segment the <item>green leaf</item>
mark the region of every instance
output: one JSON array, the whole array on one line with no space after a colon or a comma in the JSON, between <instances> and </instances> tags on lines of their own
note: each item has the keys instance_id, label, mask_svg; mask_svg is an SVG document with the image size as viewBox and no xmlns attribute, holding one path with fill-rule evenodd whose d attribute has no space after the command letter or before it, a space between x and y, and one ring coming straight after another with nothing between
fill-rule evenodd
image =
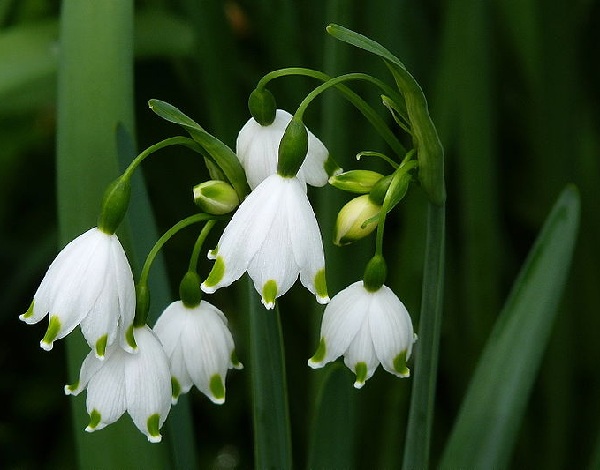
<instances>
[{"instance_id":1,"label":"green leaf","mask_svg":"<svg viewBox=\"0 0 600 470\"><path fill-rule=\"evenodd\" d=\"M254 454L255 468L267 468L292 469L291 437L286 378L283 340L278 306L274 311L266 311L260 302L250 279L246 279L248 291L250 350L249 372L251 377L254 435Z\"/></svg>"},{"instance_id":2,"label":"green leaf","mask_svg":"<svg viewBox=\"0 0 600 470\"><path fill-rule=\"evenodd\" d=\"M168 121L182 126L198 144L202 146L214 161L222 170L236 191L241 201L248 194L249 190L244 170L234 152L224 143L206 131L198 124L174 106L161 100L151 99L149 103L150 108L159 116Z\"/></svg>"},{"instance_id":3,"label":"green leaf","mask_svg":"<svg viewBox=\"0 0 600 470\"><path fill-rule=\"evenodd\" d=\"M355 453L355 433L354 398L352 384L354 380L348 370L341 363L337 362L327 366L320 388L316 403L316 414L312 427L310 438L309 468L353 468Z\"/></svg>"},{"instance_id":4,"label":"green leaf","mask_svg":"<svg viewBox=\"0 0 600 470\"><path fill-rule=\"evenodd\" d=\"M338 25L329 25L326 30L333 37L378 56L385 61L393 76L399 89L404 97L414 143L417 153L419 164L419 179L431 202L437 205L442 205L445 201L446 195L444 177L444 152L435 127L429 115L427 101L420 86L399 59L378 43L358 33ZM403 102L397 105L402 106Z\"/></svg>"},{"instance_id":5,"label":"green leaf","mask_svg":"<svg viewBox=\"0 0 600 470\"><path fill-rule=\"evenodd\" d=\"M516 281L484 350L470 384L442 459L440 468L504 468L508 466L532 386L550 336L552 326L567 277L575 244L579 224L580 202L576 187L567 187L561 194L546 221Z\"/></svg>"}]
</instances>

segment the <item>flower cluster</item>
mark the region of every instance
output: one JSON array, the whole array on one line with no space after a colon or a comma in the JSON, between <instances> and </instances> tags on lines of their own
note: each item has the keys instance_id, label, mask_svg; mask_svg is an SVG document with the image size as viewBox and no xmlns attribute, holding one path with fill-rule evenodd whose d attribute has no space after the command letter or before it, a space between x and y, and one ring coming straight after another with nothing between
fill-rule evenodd
<instances>
[{"instance_id":1,"label":"flower cluster","mask_svg":"<svg viewBox=\"0 0 600 470\"><path fill-rule=\"evenodd\" d=\"M266 309L273 309L278 298L284 295L297 280L322 304L328 304L324 310L319 347L307 365L317 369L343 355L346 366L356 375L354 386L360 389L381 364L385 370L399 377L409 377L407 365L416 336L406 307L385 283L386 269L382 253L383 223L387 214L405 194L412 177L410 171L416 167L409 154L388 176L362 169L344 173L333 162L325 145L304 126L301 112L292 115L276 107L267 90L257 90L250 98L252 116L239 133L235 153L167 103L154 102L155 112L194 130L195 141L182 142L191 148L206 145L200 153L219 169L210 173L216 178L194 186L194 201L202 211L179 222L161 237L149 254L136 284L124 250L115 233L128 208L130 173L153 151L183 139L166 140L142 153L106 192L98 227L92 228L65 246L52 263L35 294L30 309L19 318L31 325L49 316L49 327L40 344L46 350L79 326L91 350L81 365L79 382L65 386L65 394L76 395L87 389L87 411L91 419L85 431L96 431L118 420L126 411L151 443L161 441L160 429L181 394L195 386L215 404L224 404L227 370L243 368L236 356L233 337L223 312L201 297L233 283L247 272ZM320 228L307 194L307 185L321 187L328 183L339 189L359 194L339 211L334 238L335 245L347 245L377 231L377 252L367 266L363 278L342 290L330 300L327 290L323 244ZM151 330L146 321L149 305L147 274L157 252L177 231L199 221L205 224L194 247L187 273L180 282L179 299L167 306ZM196 271L202 243L218 219L230 218L208 259L215 261L203 282Z\"/></svg>"}]
</instances>

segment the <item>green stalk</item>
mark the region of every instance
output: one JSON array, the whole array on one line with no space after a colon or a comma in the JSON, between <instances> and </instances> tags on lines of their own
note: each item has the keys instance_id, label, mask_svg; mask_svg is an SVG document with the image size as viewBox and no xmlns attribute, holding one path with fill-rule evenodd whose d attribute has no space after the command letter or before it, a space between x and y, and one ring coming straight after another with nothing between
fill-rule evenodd
<instances>
[{"instance_id":1,"label":"green stalk","mask_svg":"<svg viewBox=\"0 0 600 470\"><path fill-rule=\"evenodd\" d=\"M440 331L442 316L444 276L444 244L445 222L445 206L436 206L430 202L428 216L426 250L425 256L419 336L415 358L414 377L405 447L403 466L406 470L416 468L428 468L435 396Z\"/></svg>"},{"instance_id":2,"label":"green stalk","mask_svg":"<svg viewBox=\"0 0 600 470\"><path fill-rule=\"evenodd\" d=\"M254 439L254 456L255 468L264 469L268 468L287 469L292 468L291 438L284 355L284 347L278 306L274 311L266 311L260 303L251 281L247 280L248 290L250 349L250 372L253 403Z\"/></svg>"},{"instance_id":3,"label":"green stalk","mask_svg":"<svg viewBox=\"0 0 600 470\"><path fill-rule=\"evenodd\" d=\"M133 135L133 0L106 0L102 2L81 2L77 0L64 0L60 29L61 43L58 77L58 126L57 149L58 208L60 244L64 244L95 224L104 189L118 175L117 127L123 127L129 135ZM149 444L143 436L126 417L103 430L90 434L83 432L87 422L83 396L73 399L73 426L80 468L163 468L167 465L166 446ZM72 335L66 341L70 379L76 381L82 360L89 350L80 336Z\"/></svg>"}]
</instances>

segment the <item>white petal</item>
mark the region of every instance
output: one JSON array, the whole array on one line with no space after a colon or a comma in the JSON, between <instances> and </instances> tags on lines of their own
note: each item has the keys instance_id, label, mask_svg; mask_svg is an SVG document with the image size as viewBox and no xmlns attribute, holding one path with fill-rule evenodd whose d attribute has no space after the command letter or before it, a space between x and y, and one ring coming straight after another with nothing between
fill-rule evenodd
<instances>
[{"instance_id":1,"label":"white petal","mask_svg":"<svg viewBox=\"0 0 600 470\"><path fill-rule=\"evenodd\" d=\"M325 170L324 165L329 155L329 152L322 142L309 131L308 150L307 156L300 168L298 175L299 178L312 186L321 187L327 184L329 176Z\"/></svg>"},{"instance_id":2,"label":"white petal","mask_svg":"<svg viewBox=\"0 0 600 470\"><path fill-rule=\"evenodd\" d=\"M344 289L332 298L330 302L325 309L321 330L321 337L325 340L326 352L322 363L326 363L334 360L338 357L346 352L364 322L370 300L365 290L362 285L362 281L357 281Z\"/></svg>"},{"instance_id":3,"label":"white petal","mask_svg":"<svg viewBox=\"0 0 600 470\"><path fill-rule=\"evenodd\" d=\"M290 229L285 212L288 206L287 200L295 195L289 191L293 189L293 181L281 178L285 190L280 193L280 208L269 229L266 237L262 245L252 260L248 268L248 274L253 279L256 290L262 295L264 285L271 280L277 284L277 297L285 294L298 278L299 267L296 263L290 237Z\"/></svg>"},{"instance_id":4,"label":"white petal","mask_svg":"<svg viewBox=\"0 0 600 470\"><path fill-rule=\"evenodd\" d=\"M148 428L148 419L155 414L159 416L158 429L162 426L169 412L171 404L171 389L170 372L167 358L159 340L147 326L134 328L134 335L138 348L138 354L128 354L125 374L125 387L127 410L131 416L134 423L152 442L159 442L160 434L154 436Z\"/></svg>"},{"instance_id":5,"label":"white petal","mask_svg":"<svg viewBox=\"0 0 600 470\"><path fill-rule=\"evenodd\" d=\"M169 357L179 343L180 345L181 330L185 327L186 317L186 308L181 301L175 301L165 308L157 320L153 330L159 339L163 346L165 352Z\"/></svg>"},{"instance_id":6,"label":"white petal","mask_svg":"<svg viewBox=\"0 0 600 470\"><path fill-rule=\"evenodd\" d=\"M374 299L369 314L369 326L375 350L378 358L385 370L395 375L401 376L394 368L393 362L397 355L406 350L406 358L410 357L414 335L411 320L405 307L395 294L387 286L383 286L373 294Z\"/></svg>"},{"instance_id":7,"label":"white petal","mask_svg":"<svg viewBox=\"0 0 600 470\"><path fill-rule=\"evenodd\" d=\"M125 338L126 332L133 323L135 312L136 299L135 288L132 271L124 250L115 234L112 243L112 258L114 274L116 280L119 311L119 324L123 333L120 339L121 345L124 349L130 352L131 347L127 342Z\"/></svg>"},{"instance_id":8,"label":"white petal","mask_svg":"<svg viewBox=\"0 0 600 470\"><path fill-rule=\"evenodd\" d=\"M361 388L364 384L374 373L379 363L374 347L368 322L368 317L366 315L358 332L354 338L345 354L344 359L346 366L358 375L354 384L354 388ZM367 368L365 377L359 377L357 369L357 363L365 363Z\"/></svg>"},{"instance_id":9,"label":"white petal","mask_svg":"<svg viewBox=\"0 0 600 470\"><path fill-rule=\"evenodd\" d=\"M126 353L122 350L118 349L102 362L95 358L93 360L102 364L91 378L87 386L87 410L88 414L92 415L94 411L99 412L101 416L101 421L92 428L85 429L89 431L100 429L118 420L120 416L124 413L126 408L125 391L125 368L128 357Z\"/></svg>"},{"instance_id":10,"label":"white petal","mask_svg":"<svg viewBox=\"0 0 600 470\"><path fill-rule=\"evenodd\" d=\"M72 395L77 396L80 392L86 388L91 379L102 366L104 362L96 358L94 353L92 350L85 358L80 368L79 379L75 384L65 385L64 390L66 395ZM112 351L110 348L104 358L107 358Z\"/></svg>"},{"instance_id":11,"label":"white petal","mask_svg":"<svg viewBox=\"0 0 600 470\"><path fill-rule=\"evenodd\" d=\"M293 193L287 199L286 215L288 219L290 236L295 259L300 271L300 281L310 292L316 295L318 300L322 303L329 301L329 297L317 294L317 289L315 285L315 277L319 272L324 270L325 266L321 233L314 212L306 195L296 179L290 179L293 183Z\"/></svg>"},{"instance_id":12,"label":"white petal","mask_svg":"<svg viewBox=\"0 0 600 470\"><path fill-rule=\"evenodd\" d=\"M220 376L224 387L224 378L231 363L232 346L233 342L231 335L220 316L213 311L217 309L208 307L204 301L200 306L190 313L194 315L194 319L188 323L188 327L182 335L182 342L185 346L183 352L188 371L197 388L213 401L218 404L223 403L224 396L215 396L211 387L211 381L215 375Z\"/></svg>"},{"instance_id":13,"label":"white petal","mask_svg":"<svg viewBox=\"0 0 600 470\"><path fill-rule=\"evenodd\" d=\"M210 294L220 287L226 287L239 278L247 269L250 262L263 243L267 236L273 220L276 216L279 196L281 192L280 177L273 175L261 183L242 203L225 229L218 243L217 252L217 258L222 258L224 265L224 275L214 286L205 281L202 285L202 290Z\"/></svg>"},{"instance_id":14,"label":"white petal","mask_svg":"<svg viewBox=\"0 0 600 470\"><path fill-rule=\"evenodd\" d=\"M267 126L263 126L258 123L251 117L240 132L236 144L236 152L245 171L250 188L254 189L265 179L269 176L275 174L277 169L278 151L279 143L288 124L291 120L291 116L287 111L277 109L274 122Z\"/></svg>"}]
</instances>

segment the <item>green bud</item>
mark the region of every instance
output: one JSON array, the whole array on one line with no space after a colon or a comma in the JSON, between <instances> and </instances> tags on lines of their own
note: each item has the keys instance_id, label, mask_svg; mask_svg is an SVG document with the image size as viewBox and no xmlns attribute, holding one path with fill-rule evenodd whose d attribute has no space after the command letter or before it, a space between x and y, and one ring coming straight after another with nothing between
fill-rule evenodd
<instances>
[{"instance_id":1,"label":"green bud","mask_svg":"<svg viewBox=\"0 0 600 470\"><path fill-rule=\"evenodd\" d=\"M121 176L110 184L104 194L101 212L98 222L98 228L107 234L113 234L119 226L125 215L127 210L130 197L131 189L129 178Z\"/></svg>"},{"instance_id":2,"label":"green bud","mask_svg":"<svg viewBox=\"0 0 600 470\"><path fill-rule=\"evenodd\" d=\"M184 276L180 283L179 290L180 299L187 308L193 308L200 304L202 293L200 288L201 280L197 273L189 270Z\"/></svg>"},{"instance_id":3,"label":"green bud","mask_svg":"<svg viewBox=\"0 0 600 470\"><path fill-rule=\"evenodd\" d=\"M349 201L340 211L337 218L334 235L334 244L340 246L348 244L363 238L373 232L377 225L376 217L381 212L381 206L374 203L368 195L363 195Z\"/></svg>"},{"instance_id":4,"label":"green bud","mask_svg":"<svg viewBox=\"0 0 600 470\"><path fill-rule=\"evenodd\" d=\"M370 192L373 186L384 176L374 171L366 170L351 170L346 172L335 175L329 178L329 183L336 188L341 190L359 194L365 194Z\"/></svg>"},{"instance_id":5,"label":"green bud","mask_svg":"<svg viewBox=\"0 0 600 470\"><path fill-rule=\"evenodd\" d=\"M278 158L277 173L281 176L290 178L296 176L308 152L308 132L302 121L294 116L286 128L278 149Z\"/></svg>"},{"instance_id":6,"label":"green bud","mask_svg":"<svg viewBox=\"0 0 600 470\"><path fill-rule=\"evenodd\" d=\"M379 255L375 255L368 263L363 276L363 283L365 288L370 292L374 292L380 289L384 283L387 275L387 269L385 261L383 257Z\"/></svg>"},{"instance_id":7,"label":"green bud","mask_svg":"<svg viewBox=\"0 0 600 470\"><path fill-rule=\"evenodd\" d=\"M249 110L254 119L263 126L269 125L274 121L276 114L276 100L270 91L264 88L257 88L249 95L248 104Z\"/></svg>"},{"instance_id":8,"label":"green bud","mask_svg":"<svg viewBox=\"0 0 600 470\"><path fill-rule=\"evenodd\" d=\"M236 191L231 185L224 181L212 180L194 186L193 190L194 200L195 204L201 208L203 212L215 215L220 215L229 213L235 209L239 204L239 198Z\"/></svg>"}]
</instances>

